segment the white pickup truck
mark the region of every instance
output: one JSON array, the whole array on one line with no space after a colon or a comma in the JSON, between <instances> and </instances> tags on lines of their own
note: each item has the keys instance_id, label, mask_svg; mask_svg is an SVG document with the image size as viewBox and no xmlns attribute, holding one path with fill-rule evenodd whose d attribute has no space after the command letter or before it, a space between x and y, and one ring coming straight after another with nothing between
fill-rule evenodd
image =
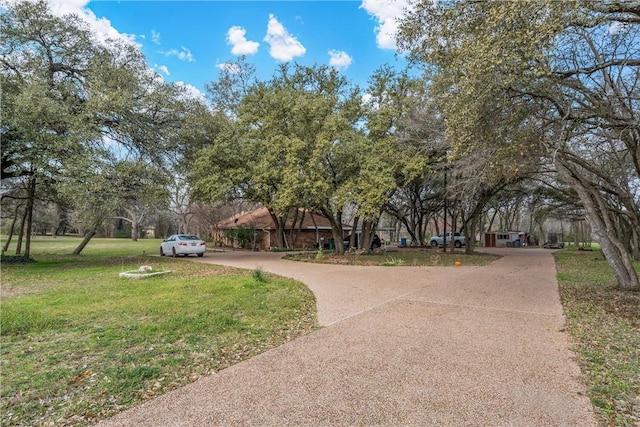
<instances>
[{"instance_id":1,"label":"white pickup truck","mask_svg":"<svg viewBox=\"0 0 640 427\"><path fill-rule=\"evenodd\" d=\"M465 236L461 236L459 232L454 232L454 247L459 248L465 245ZM433 236L430 240L430 245L433 247L443 247L443 236L441 233L439 236ZM451 232L446 232L446 244L449 245L451 238Z\"/></svg>"}]
</instances>

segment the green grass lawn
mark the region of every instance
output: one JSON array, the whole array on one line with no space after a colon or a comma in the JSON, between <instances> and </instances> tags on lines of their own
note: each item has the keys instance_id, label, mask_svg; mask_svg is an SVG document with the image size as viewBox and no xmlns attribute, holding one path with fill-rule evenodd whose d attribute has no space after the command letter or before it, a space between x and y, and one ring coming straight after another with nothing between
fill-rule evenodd
<instances>
[{"instance_id":1,"label":"green grass lawn","mask_svg":"<svg viewBox=\"0 0 640 427\"><path fill-rule=\"evenodd\" d=\"M290 340L316 328L315 302L308 288L297 282L257 271L253 272L156 256L160 240L93 239L80 256L69 255L80 241L76 238L37 237L33 242L32 255L38 262L22 264L1 264L0 330L1 398L0 425L86 425ZM599 251L564 251L555 252L561 296L567 321L594 404L603 426L635 426L640 424L640 293L615 290L613 274ZM464 265L485 264L496 258L481 254L468 257L461 252L447 254L429 249L373 255L350 255L338 257L328 253L297 256L302 260L363 265L452 265L459 260ZM142 279L118 278L120 272L134 270L145 263L155 270L173 270L170 274Z\"/></svg>"},{"instance_id":2,"label":"green grass lawn","mask_svg":"<svg viewBox=\"0 0 640 427\"><path fill-rule=\"evenodd\" d=\"M160 240L93 239L80 256L69 255L80 241L75 238L38 238L32 242L32 253L35 263L2 264L2 290L0 318L2 379L0 425L85 425L110 416L122 410L316 329L315 302L312 293L301 283L256 271L247 271L156 256ZM119 278L119 272L136 270L142 264L149 265L155 270L172 270L170 274L140 279Z\"/></svg>"},{"instance_id":3,"label":"green grass lawn","mask_svg":"<svg viewBox=\"0 0 640 427\"><path fill-rule=\"evenodd\" d=\"M600 251L567 251L555 252L561 296L569 330L580 358L581 366L590 391L590 397L603 426L640 426L640 292L626 292L615 289L615 279L611 270Z\"/></svg>"}]
</instances>

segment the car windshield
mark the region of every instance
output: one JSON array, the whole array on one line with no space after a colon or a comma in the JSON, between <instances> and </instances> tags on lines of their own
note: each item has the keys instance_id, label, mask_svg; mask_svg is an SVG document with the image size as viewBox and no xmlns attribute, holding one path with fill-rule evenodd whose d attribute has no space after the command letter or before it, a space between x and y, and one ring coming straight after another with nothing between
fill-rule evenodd
<instances>
[{"instance_id":1,"label":"car windshield","mask_svg":"<svg viewBox=\"0 0 640 427\"><path fill-rule=\"evenodd\" d=\"M183 235L179 237L181 238L179 239L184 240L200 240L198 236L192 235Z\"/></svg>"}]
</instances>

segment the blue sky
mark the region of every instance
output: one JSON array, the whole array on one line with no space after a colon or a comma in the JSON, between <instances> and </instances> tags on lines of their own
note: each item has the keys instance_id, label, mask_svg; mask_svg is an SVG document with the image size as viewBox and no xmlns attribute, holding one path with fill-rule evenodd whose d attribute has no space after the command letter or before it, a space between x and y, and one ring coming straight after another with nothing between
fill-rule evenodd
<instances>
[{"instance_id":1,"label":"blue sky","mask_svg":"<svg viewBox=\"0 0 640 427\"><path fill-rule=\"evenodd\" d=\"M269 79L280 64L287 62L306 65L323 64L336 67L352 82L366 87L368 77L385 62L400 68L404 67L404 60L396 55L393 33L396 29L395 22L407 0L311 1L125 1L49 0L53 10L62 13L74 12L85 18L96 32L111 37L124 37L139 45L148 60L148 65L168 81L181 82L203 92L206 83L217 79L220 66L242 54L247 55L247 61L255 66L259 79Z\"/></svg>"}]
</instances>

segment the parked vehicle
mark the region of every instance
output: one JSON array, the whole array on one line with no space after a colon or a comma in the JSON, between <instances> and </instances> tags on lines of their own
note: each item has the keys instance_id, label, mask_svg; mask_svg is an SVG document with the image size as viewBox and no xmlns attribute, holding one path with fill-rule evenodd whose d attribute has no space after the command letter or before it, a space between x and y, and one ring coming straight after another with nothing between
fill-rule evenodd
<instances>
[{"instance_id":1,"label":"parked vehicle","mask_svg":"<svg viewBox=\"0 0 640 427\"><path fill-rule=\"evenodd\" d=\"M466 241L465 236L461 236L459 232L455 232L453 237L454 239L454 247L459 248L466 245ZM433 236L430 240L430 245L433 247L442 247L444 242L443 233L437 236ZM447 232L446 239L446 244L449 245L451 240L451 232Z\"/></svg>"},{"instance_id":2,"label":"parked vehicle","mask_svg":"<svg viewBox=\"0 0 640 427\"><path fill-rule=\"evenodd\" d=\"M174 257L181 255L188 256L186 255L195 254L199 257L203 257L206 249L206 244L198 236L189 234L177 234L169 237L163 241L160 246L160 256L170 255Z\"/></svg>"}]
</instances>

